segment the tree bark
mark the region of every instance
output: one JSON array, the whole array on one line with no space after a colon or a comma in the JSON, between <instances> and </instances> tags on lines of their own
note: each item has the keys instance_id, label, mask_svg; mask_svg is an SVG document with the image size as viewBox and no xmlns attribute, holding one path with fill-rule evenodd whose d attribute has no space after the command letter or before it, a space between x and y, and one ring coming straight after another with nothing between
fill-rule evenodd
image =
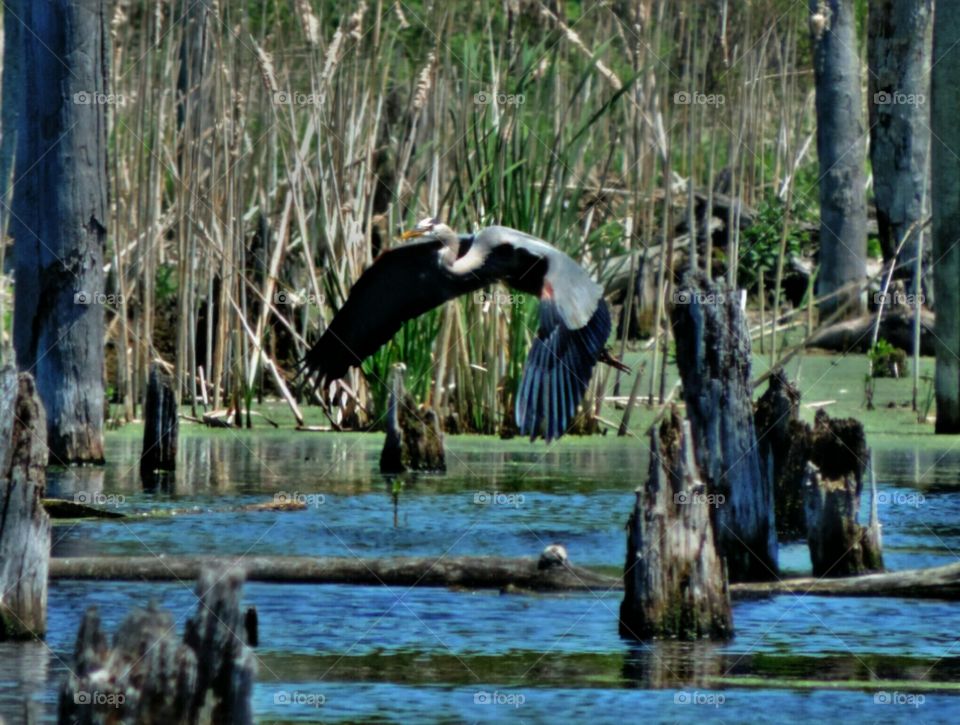
<instances>
[{"instance_id":1,"label":"tree bark","mask_svg":"<svg viewBox=\"0 0 960 725\"><path fill-rule=\"evenodd\" d=\"M726 561L730 581L759 580L775 577L777 570L777 551L772 483L762 475L753 415L751 372L751 350L749 332L738 294L730 291L723 282L709 282L702 273L687 276L675 296L673 318L677 360L683 387L683 395L692 429L695 455L710 494L717 496L717 505L711 508L713 527L719 553Z\"/></svg>"},{"instance_id":2,"label":"tree bark","mask_svg":"<svg viewBox=\"0 0 960 725\"><path fill-rule=\"evenodd\" d=\"M109 59L106 3L102 0L30 2L21 19L25 25L23 40L26 73L23 109L20 116L12 231L15 241L16 292L14 322L14 343L19 369L33 373L47 415L48 443L53 464L103 462L104 392L103 388L104 306L111 301L104 296L103 263L107 221L107 66Z\"/></svg>"},{"instance_id":3,"label":"tree bark","mask_svg":"<svg viewBox=\"0 0 960 725\"><path fill-rule=\"evenodd\" d=\"M23 110L24 62L23 27L22 17L30 0L8 0L4 4L3 19L2 111L0 109L0 235L7 235L11 204L11 182L16 152L19 117Z\"/></svg>"},{"instance_id":4,"label":"tree bark","mask_svg":"<svg viewBox=\"0 0 960 725\"><path fill-rule=\"evenodd\" d=\"M46 630L46 613L48 566L51 541L50 518L42 506L47 458L45 415L30 374L18 373L10 366L6 366L0 372L0 496L0 640L43 636Z\"/></svg>"},{"instance_id":5,"label":"tree bark","mask_svg":"<svg viewBox=\"0 0 960 725\"><path fill-rule=\"evenodd\" d=\"M931 91L931 187L934 271L934 286L936 302L936 366L935 379L936 401L936 433L947 434L960 432L960 283L960 245L957 240L960 227L960 125L957 121L960 116L960 55L957 51L960 43L960 12L949 3L937 3L935 10Z\"/></svg>"},{"instance_id":6,"label":"tree bark","mask_svg":"<svg viewBox=\"0 0 960 725\"><path fill-rule=\"evenodd\" d=\"M141 477L145 484L153 485L155 472L160 471L169 472L175 470L178 438L178 409L176 399L176 389L171 377L162 371L159 365L154 364L151 369L144 408L144 434L140 465Z\"/></svg>"},{"instance_id":7,"label":"tree bark","mask_svg":"<svg viewBox=\"0 0 960 725\"><path fill-rule=\"evenodd\" d=\"M175 636L177 626L171 614L151 604L146 610L135 610L122 622L110 647L95 608L87 609L76 640L73 666L61 689L57 722L83 725L122 722L164 725L171 723L235 723L243 725L253 722L251 700L256 664L250 647L241 639L245 617L240 605L243 576L238 570L203 569L197 585L198 612L187 622L182 643Z\"/></svg>"},{"instance_id":8,"label":"tree bark","mask_svg":"<svg viewBox=\"0 0 960 725\"><path fill-rule=\"evenodd\" d=\"M674 409L658 429L651 430L651 455L648 480L637 492L635 505L627 526L627 550L624 574L624 598L620 606L619 627L622 636L640 639L662 637L686 640L731 638L733 631L732 613L725 571L716 550L710 517L712 502L695 464L689 422L681 420Z\"/></svg>"},{"instance_id":9,"label":"tree bark","mask_svg":"<svg viewBox=\"0 0 960 725\"><path fill-rule=\"evenodd\" d=\"M816 92L817 144L820 171L819 188L820 210L820 269L818 277L818 297L834 292L863 279L866 273L866 206L863 171L865 164L864 136L861 107L861 86L856 23L856 4L854 0L810 0L810 6ZM862 296L858 291L831 298L821 306L821 314L828 314L843 304L853 295ZM855 313L863 305L854 304Z\"/></svg>"}]
</instances>

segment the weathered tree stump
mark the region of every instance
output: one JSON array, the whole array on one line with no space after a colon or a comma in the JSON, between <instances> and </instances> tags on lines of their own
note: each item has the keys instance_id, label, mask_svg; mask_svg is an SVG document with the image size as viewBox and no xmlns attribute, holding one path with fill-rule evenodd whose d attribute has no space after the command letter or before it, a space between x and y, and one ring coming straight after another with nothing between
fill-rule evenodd
<instances>
[{"instance_id":1,"label":"weathered tree stump","mask_svg":"<svg viewBox=\"0 0 960 725\"><path fill-rule=\"evenodd\" d=\"M121 722L154 724L223 723L252 723L251 697L255 670L254 655L238 634L244 631L244 615L240 607L243 574L237 569L226 572L210 568L202 570L197 586L198 612L187 622L182 642L175 635L176 624L172 615L152 604L127 616L109 646L95 607L88 609L82 621L75 646L74 664L60 691L58 722L92 724Z\"/></svg>"},{"instance_id":2,"label":"weathered tree stump","mask_svg":"<svg viewBox=\"0 0 960 725\"><path fill-rule=\"evenodd\" d=\"M689 423L681 420L675 410L661 424L660 429L651 431L651 458L648 478L644 487L637 491L636 502L628 524L627 551L624 578L625 595L620 610L620 635L639 639L658 637L692 640L704 638L725 639L733 635L732 614L725 570L716 550L709 508L717 500L709 495L697 469Z\"/></svg>"},{"instance_id":3,"label":"weathered tree stump","mask_svg":"<svg viewBox=\"0 0 960 725\"><path fill-rule=\"evenodd\" d=\"M45 633L48 570L51 535L50 519L42 504L45 488L45 468L47 464L46 419L33 379L28 373L18 373L9 364L0 370L0 497L0 640L41 636Z\"/></svg>"},{"instance_id":4,"label":"weathered tree stump","mask_svg":"<svg viewBox=\"0 0 960 725\"><path fill-rule=\"evenodd\" d=\"M730 581L764 580L774 578L777 571L777 545L774 518L773 486L762 473L753 416L750 336L738 294L721 282L711 282L700 272L687 275L676 293L672 314L678 364L697 463L709 492L717 497L718 505L710 509L719 554L726 562Z\"/></svg>"},{"instance_id":5,"label":"weathered tree stump","mask_svg":"<svg viewBox=\"0 0 960 725\"><path fill-rule=\"evenodd\" d=\"M883 570L878 521L874 514L866 528L858 523L864 473L869 455L862 424L853 419L831 419L823 409L817 411L814 425L806 437L798 435L792 458L799 459L798 451L805 443L808 447L804 476L804 501L805 523L814 576L846 577Z\"/></svg>"},{"instance_id":6,"label":"weathered tree stump","mask_svg":"<svg viewBox=\"0 0 960 725\"><path fill-rule=\"evenodd\" d=\"M787 468L793 440L803 431L798 431L800 392L787 379L783 369L776 369L769 379L769 387L757 402L754 415L761 468L774 490L776 532L783 538L799 538L805 534L803 473L806 459L799 464L799 475L795 475L798 468Z\"/></svg>"},{"instance_id":7,"label":"weathered tree stump","mask_svg":"<svg viewBox=\"0 0 960 725\"><path fill-rule=\"evenodd\" d=\"M178 428L178 412L175 386L172 377L163 371L158 364L152 364L144 408L144 434L140 465L141 478L147 483L152 483L156 471L169 472L174 471L176 467Z\"/></svg>"},{"instance_id":8,"label":"weathered tree stump","mask_svg":"<svg viewBox=\"0 0 960 725\"><path fill-rule=\"evenodd\" d=\"M420 471L446 471L443 438L439 417L431 408L422 406L418 407L410 394L404 391L403 378L405 368L402 364L394 366L391 372L390 385L391 389L388 407L386 438L381 452L380 469L383 474L394 474L409 470Z\"/></svg>"}]
</instances>

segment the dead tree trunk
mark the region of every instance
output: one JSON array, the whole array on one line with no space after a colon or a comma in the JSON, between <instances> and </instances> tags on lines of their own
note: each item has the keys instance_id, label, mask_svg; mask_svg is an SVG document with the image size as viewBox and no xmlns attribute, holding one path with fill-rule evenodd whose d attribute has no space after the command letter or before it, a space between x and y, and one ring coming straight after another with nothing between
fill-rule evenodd
<instances>
[{"instance_id":1,"label":"dead tree trunk","mask_svg":"<svg viewBox=\"0 0 960 725\"><path fill-rule=\"evenodd\" d=\"M51 0L25 4L23 40L25 79L17 147L12 235L15 239L16 292L14 322L14 343L19 369L32 372L46 411L50 454L55 464L103 462L104 375L104 307L115 302L104 295L103 262L107 220L107 129L109 46L107 3L103 0Z\"/></svg>"},{"instance_id":2,"label":"dead tree trunk","mask_svg":"<svg viewBox=\"0 0 960 725\"><path fill-rule=\"evenodd\" d=\"M0 370L0 507L0 640L44 635L46 628L46 607L49 555L51 543L50 520L41 503L44 493L47 458L45 413L30 374L16 372L10 365Z\"/></svg>"},{"instance_id":3,"label":"dead tree trunk","mask_svg":"<svg viewBox=\"0 0 960 725\"><path fill-rule=\"evenodd\" d=\"M404 366L396 365L391 372L391 389L387 420L387 434L381 454L380 469L382 473L399 473L407 470L422 471L446 471L443 437L438 415L431 408L417 406L412 396L404 391L403 380Z\"/></svg>"},{"instance_id":4,"label":"dead tree trunk","mask_svg":"<svg viewBox=\"0 0 960 725\"><path fill-rule=\"evenodd\" d=\"M649 473L645 486L637 491L636 502L628 523L627 550L624 577L625 594L620 610L620 634L637 639L660 637L694 640L703 638L726 639L733 635L732 613L725 571L715 547L709 509L714 502L701 479L695 462L689 421L681 421L675 410L651 434L651 455Z\"/></svg>"},{"instance_id":5,"label":"dead tree trunk","mask_svg":"<svg viewBox=\"0 0 960 725\"><path fill-rule=\"evenodd\" d=\"M798 538L805 534L803 474L803 463L800 464L800 475L795 475L794 469L788 465L792 441L796 438L799 421L799 409L800 393L787 379L782 369L778 369L770 376L768 389L758 401L754 416L757 434L759 454L762 470L768 482L772 482L774 493L776 530L781 537Z\"/></svg>"},{"instance_id":6,"label":"dead tree trunk","mask_svg":"<svg viewBox=\"0 0 960 725\"><path fill-rule=\"evenodd\" d=\"M772 483L762 476L753 416L751 373L751 353L749 332L738 294L730 292L724 283L711 282L701 273L687 276L675 296L673 318L677 358L697 462L710 494L716 496L716 506L711 509L714 532L720 556L725 559L730 581L764 580L775 577L777 570L777 547Z\"/></svg>"},{"instance_id":7,"label":"dead tree trunk","mask_svg":"<svg viewBox=\"0 0 960 725\"><path fill-rule=\"evenodd\" d=\"M813 48L816 92L817 150L820 167L819 193L820 207L820 265L818 279L818 296L832 293L864 278L866 273L866 203L863 172L865 165L864 133L861 108L861 86L856 23L855 0L809 0ZM859 290L832 297L821 305L821 312L827 314L851 300L854 315L863 305L852 298Z\"/></svg>"},{"instance_id":8,"label":"dead tree trunk","mask_svg":"<svg viewBox=\"0 0 960 725\"><path fill-rule=\"evenodd\" d=\"M153 484L156 471L170 472L175 470L176 464L178 429L178 412L175 387L170 376L163 372L158 364L154 364L151 368L150 377L144 407L144 435L140 466L141 477L145 484Z\"/></svg>"},{"instance_id":9,"label":"dead tree trunk","mask_svg":"<svg viewBox=\"0 0 960 725\"><path fill-rule=\"evenodd\" d=\"M233 569L225 575L217 569L204 569L197 584L198 607L196 615L187 622L182 642L175 636L176 624L171 614L151 606L127 615L110 647L95 608L88 609L82 621L75 646L75 662L60 692L58 722L85 725L120 722L155 724L228 723L253 723L251 700L255 670L253 653L238 635L245 631L245 618L240 606L242 573Z\"/></svg>"}]
</instances>

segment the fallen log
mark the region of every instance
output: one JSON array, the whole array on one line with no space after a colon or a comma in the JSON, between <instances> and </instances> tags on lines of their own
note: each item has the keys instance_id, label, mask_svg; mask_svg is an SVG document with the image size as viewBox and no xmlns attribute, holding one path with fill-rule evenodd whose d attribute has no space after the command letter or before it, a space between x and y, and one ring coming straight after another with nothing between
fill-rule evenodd
<instances>
[{"instance_id":1,"label":"fallen log","mask_svg":"<svg viewBox=\"0 0 960 725\"><path fill-rule=\"evenodd\" d=\"M273 583L425 586L609 593L623 589L623 579L565 563L562 568L541 568L537 559L457 557L442 560L428 557L389 559L322 558L271 556L237 557L184 556L180 557L99 557L51 558L49 568L50 580L138 581L175 581L193 577L205 566L224 567L237 564L245 571L247 581ZM883 597L960 600L960 562L938 567L825 579L802 577L765 582L745 582L730 585L731 597L736 600L787 594L826 596Z\"/></svg>"},{"instance_id":2,"label":"fallen log","mask_svg":"<svg viewBox=\"0 0 960 725\"><path fill-rule=\"evenodd\" d=\"M841 352L867 352L872 342L872 332L876 322L876 314L868 314L825 327L814 334L806 343L806 347ZM912 354L914 344L913 319L912 310L897 308L885 313L881 321L878 337L885 340L895 347ZM934 313L922 309L921 316L921 338L920 347L922 355L934 355L935 338L933 333L935 321Z\"/></svg>"},{"instance_id":3,"label":"fallen log","mask_svg":"<svg viewBox=\"0 0 960 725\"><path fill-rule=\"evenodd\" d=\"M375 559L360 559L352 557L286 557L264 556L224 557L209 556L137 557L87 557L50 559L50 579L160 581L195 579L204 567L242 567L247 581L322 584L452 586L471 588L511 588L539 591L607 591L621 588L621 579L571 565L565 555L559 566L545 566L537 559L493 557L406 557Z\"/></svg>"}]
</instances>

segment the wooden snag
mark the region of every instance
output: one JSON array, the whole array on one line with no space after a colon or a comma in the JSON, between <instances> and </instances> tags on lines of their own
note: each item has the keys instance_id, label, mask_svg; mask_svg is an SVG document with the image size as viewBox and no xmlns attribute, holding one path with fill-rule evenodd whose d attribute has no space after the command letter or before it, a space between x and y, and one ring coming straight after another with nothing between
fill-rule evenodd
<instances>
[{"instance_id":1,"label":"wooden snag","mask_svg":"<svg viewBox=\"0 0 960 725\"><path fill-rule=\"evenodd\" d=\"M711 508L713 528L720 556L725 560L731 581L769 580L776 577L778 568L773 489L772 483L762 473L755 428L752 396L750 335L739 294L721 281L711 281L701 272L687 274L675 294L672 312L677 360L696 459L709 493L716 497L717 505Z\"/></svg>"},{"instance_id":2,"label":"wooden snag","mask_svg":"<svg viewBox=\"0 0 960 725\"><path fill-rule=\"evenodd\" d=\"M404 390L403 379L404 365L396 365L391 372L390 385L391 389L388 407L386 438L381 452L380 469L383 474L401 473L408 470L421 471L446 471L443 435L439 417L431 407L417 405L412 396Z\"/></svg>"},{"instance_id":3,"label":"wooden snag","mask_svg":"<svg viewBox=\"0 0 960 725\"><path fill-rule=\"evenodd\" d=\"M726 573L715 546L709 509L715 501L702 480L695 462L690 423L681 420L675 408L651 434L651 456L648 480L637 492L635 506L628 522L627 551L624 575L625 594L620 609L620 634L629 638L727 639L733 636L733 621Z\"/></svg>"},{"instance_id":4,"label":"wooden snag","mask_svg":"<svg viewBox=\"0 0 960 725\"><path fill-rule=\"evenodd\" d=\"M45 491L45 470L48 458L46 416L33 379L29 373L17 373L13 366L8 365L0 369L0 504L0 640L39 637L45 635L48 571L51 536L50 518L41 504Z\"/></svg>"},{"instance_id":5,"label":"wooden snag","mask_svg":"<svg viewBox=\"0 0 960 725\"><path fill-rule=\"evenodd\" d=\"M152 604L127 615L109 646L96 608L88 609L81 623L75 646L73 668L61 687L58 714L59 723L103 724L117 722L133 722L150 724L187 723L253 723L251 700L255 668L252 652L241 638L245 616L240 607L243 573L238 569L220 570L206 567L200 574L197 586L198 609L187 623L182 641L176 637L176 623L172 614Z\"/></svg>"},{"instance_id":6,"label":"wooden snag","mask_svg":"<svg viewBox=\"0 0 960 725\"><path fill-rule=\"evenodd\" d=\"M153 483L156 471L171 472L175 470L178 441L178 411L175 385L172 376L163 371L155 362L151 367L144 409L144 434L140 465L141 477L145 483Z\"/></svg>"}]
</instances>

